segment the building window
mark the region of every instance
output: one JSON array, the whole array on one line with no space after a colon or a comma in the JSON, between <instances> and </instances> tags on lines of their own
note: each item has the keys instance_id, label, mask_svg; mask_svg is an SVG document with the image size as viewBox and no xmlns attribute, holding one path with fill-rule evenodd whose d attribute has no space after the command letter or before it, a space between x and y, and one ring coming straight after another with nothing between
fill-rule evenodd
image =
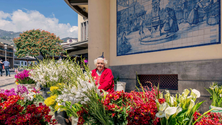
<instances>
[{"instance_id":1,"label":"building window","mask_svg":"<svg viewBox=\"0 0 222 125\"><path fill-rule=\"evenodd\" d=\"M171 75L138 75L138 77L143 87L148 86L146 87L151 87L151 82L154 87L154 85L157 86L159 82L159 88L161 89L165 89L178 90L178 75L174 74L169 74ZM137 85L139 88L139 84L137 80Z\"/></svg>"},{"instance_id":2,"label":"building window","mask_svg":"<svg viewBox=\"0 0 222 125\"><path fill-rule=\"evenodd\" d=\"M85 41L88 40L88 21L84 21L86 22L82 22L81 25L81 41Z\"/></svg>"}]
</instances>

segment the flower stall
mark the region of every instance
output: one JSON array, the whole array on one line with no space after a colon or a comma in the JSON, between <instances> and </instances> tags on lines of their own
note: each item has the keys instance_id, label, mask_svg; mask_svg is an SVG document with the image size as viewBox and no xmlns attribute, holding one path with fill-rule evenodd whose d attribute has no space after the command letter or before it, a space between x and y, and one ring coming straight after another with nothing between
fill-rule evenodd
<instances>
[{"instance_id":1,"label":"flower stall","mask_svg":"<svg viewBox=\"0 0 222 125\"><path fill-rule=\"evenodd\" d=\"M128 92L120 91L116 91L112 93L108 93L102 90L99 90L96 86L89 69L83 61L85 72L83 72L82 67L74 60L61 60L57 62L54 60L44 60L34 67L30 72L30 76L39 86L48 87L48 91L49 97L45 99L44 103L54 112L66 112L69 118L65 119L75 125L115 125L167 125L200 125L206 123L209 125L222 124L221 114L215 113L213 108L202 114L197 111L203 102L198 102L196 101L201 95L199 91L195 89L186 89L180 94L173 95L167 90L160 92L158 87L144 88L141 86L142 90ZM13 91L7 93L13 93Z\"/></svg>"}]
</instances>

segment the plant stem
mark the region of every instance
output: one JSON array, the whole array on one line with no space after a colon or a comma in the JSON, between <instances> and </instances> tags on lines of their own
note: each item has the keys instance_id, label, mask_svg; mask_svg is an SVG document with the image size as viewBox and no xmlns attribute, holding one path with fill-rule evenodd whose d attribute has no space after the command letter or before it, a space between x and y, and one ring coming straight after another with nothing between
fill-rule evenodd
<instances>
[{"instance_id":1,"label":"plant stem","mask_svg":"<svg viewBox=\"0 0 222 125\"><path fill-rule=\"evenodd\" d=\"M205 115L211 111L215 109L214 108L212 109L211 109L206 112L197 119L193 124L193 125L198 121Z\"/></svg>"}]
</instances>

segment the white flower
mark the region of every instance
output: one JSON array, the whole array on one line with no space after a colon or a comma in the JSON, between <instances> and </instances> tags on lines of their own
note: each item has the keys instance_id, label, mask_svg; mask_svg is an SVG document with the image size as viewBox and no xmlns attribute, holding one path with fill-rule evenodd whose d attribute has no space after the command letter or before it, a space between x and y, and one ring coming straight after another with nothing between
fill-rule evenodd
<instances>
[{"instance_id":1,"label":"white flower","mask_svg":"<svg viewBox=\"0 0 222 125\"><path fill-rule=\"evenodd\" d=\"M75 93L77 91L75 85L73 88L72 86L71 93Z\"/></svg>"},{"instance_id":2,"label":"white flower","mask_svg":"<svg viewBox=\"0 0 222 125\"><path fill-rule=\"evenodd\" d=\"M199 98L200 96L200 92L198 90L194 89L192 89L192 91L196 96L196 98Z\"/></svg>"},{"instance_id":3,"label":"white flower","mask_svg":"<svg viewBox=\"0 0 222 125\"><path fill-rule=\"evenodd\" d=\"M191 95L186 98L189 99L195 98Z\"/></svg>"},{"instance_id":4,"label":"white flower","mask_svg":"<svg viewBox=\"0 0 222 125\"><path fill-rule=\"evenodd\" d=\"M168 120L170 116L176 113L177 109L177 107L167 107L165 111L165 116Z\"/></svg>"},{"instance_id":5,"label":"white flower","mask_svg":"<svg viewBox=\"0 0 222 125\"><path fill-rule=\"evenodd\" d=\"M156 117L161 118L165 117L165 113L162 111L158 111L160 112L156 113Z\"/></svg>"},{"instance_id":6,"label":"white flower","mask_svg":"<svg viewBox=\"0 0 222 125\"><path fill-rule=\"evenodd\" d=\"M68 90L66 89L62 90L65 92L68 92Z\"/></svg>"},{"instance_id":7,"label":"white flower","mask_svg":"<svg viewBox=\"0 0 222 125\"><path fill-rule=\"evenodd\" d=\"M169 90L165 90L166 93L170 93Z\"/></svg>"},{"instance_id":8,"label":"white flower","mask_svg":"<svg viewBox=\"0 0 222 125\"><path fill-rule=\"evenodd\" d=\"M84 101L79 102L82 104L86 104L86 102Z\"/></svg>"},{"instance_id":9,"label":"white flower","mask_svg":"<svg viewBox=\"0 0 222 125\"><path fill-rule=\"evenodd\" d=\"M195 103L193 100L190 100L190 104L188 108L190 110L194 107Z\"/></svg>"},{"instance_id":10,"label":"white flower","mask_svg":"<svg viewBox=\"0 0 222 125\"><path fill-rule=\"evenodd\" d=\"M69 101L73 101L74 99L71 95L69 98Z\"/></svg>"},{"instance_id":11,"label":"white flower","mask_svg":"<svg viewBox=\"0 0 222 125\"><path fill-rule=\"evenodd\" d=\"M33 96L28 95L27 98L27 100L32 101L33 100Z\"/></svg>"},{"instance_id":12,"label":"white flower","mask_svg":"<svg viewBox=\"0 0 222 125\"><path fill-rule=\"evenodd\" d=\"M222 94L220 94L220 97L222 97Z\"/></svg>"},{"instance_id":13,"label":"white flower","mask_svg":"<svg viewBox=\"0 0 222 125\"><path fill-rule=\"evenodd\" d=\"M187 97L190 92L188 89L184 89L184 91L182 93L183 96L186 97Z\"/></svg>"},{"instance_id":14,"label":"white flower","mask_svg":"<svg viewBox=\"0 0 222 125\"><path fill-rule=\"evenodd\" d=\"M171 105L174 105L174 97L170 96L170 101Z\"/></svg>"},{"instance_id":15,"label":"white flower","mask_svg":"<svg viewBox=\"0 0 222 125\"><path fill-rule=\"evenodd\" d=\"M168 104L165 102L162 104L160 104L159 109L159 111L163 111L167 108Z\"/></svg>"},{"instance_id":16,"label":"white flower","mask_svg":"<svg viewBox=\"0 0 222 125\"><path fill-rule=\"evenodd\" d=\"M182 111L182 108L178 106L177 109L176 114L177 114Z\"/></svg>"},{"instance_id":17,"label":"white flower","mask_svg":"<svg viewBox=\"0 0 222 125\"><path fill-rule=\"evenodd\" d=\"M84 99L85 103L86 102L91 100L87 97L85 98Z\"/></svg>"},{"instance_id":18,"label":"white flower","mask_svg":"<svg viewBox=\"0 0 222 125\"><path fill-rule=\"evenodd\" d=\"M211 87L208 87L212 90L214 90L215 86Z\"/></svg>"},{"instance_id":19,"label":"white flower","mask_svg":"<svg viewBox=\"0 0 222 125\"><path fill-rule=\"evenodd\" d=\"M217 84L215 87L215 93L216 91L217 93L219 88Z\"/></svg>"}]
</instances>

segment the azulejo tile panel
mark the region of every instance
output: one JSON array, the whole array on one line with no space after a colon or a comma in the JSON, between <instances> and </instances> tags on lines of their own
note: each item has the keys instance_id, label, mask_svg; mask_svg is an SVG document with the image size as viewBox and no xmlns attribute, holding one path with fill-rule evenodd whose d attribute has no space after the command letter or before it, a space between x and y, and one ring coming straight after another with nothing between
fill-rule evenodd
<instances>
[{"instance_id":1,"label":"azulejo tile panel","mask_svg":"<svg viewBox=\"0 0 222 125\"><path fill-rule=\"evenodd\" d=\"M220 10L221 8L220 4L220 0L117 0L117 56L129 55L134 54L140 53L160 51L174 49L207 45L216 44L220 44L220 21L221 17Z\"/></svg>"}]
</instances>

